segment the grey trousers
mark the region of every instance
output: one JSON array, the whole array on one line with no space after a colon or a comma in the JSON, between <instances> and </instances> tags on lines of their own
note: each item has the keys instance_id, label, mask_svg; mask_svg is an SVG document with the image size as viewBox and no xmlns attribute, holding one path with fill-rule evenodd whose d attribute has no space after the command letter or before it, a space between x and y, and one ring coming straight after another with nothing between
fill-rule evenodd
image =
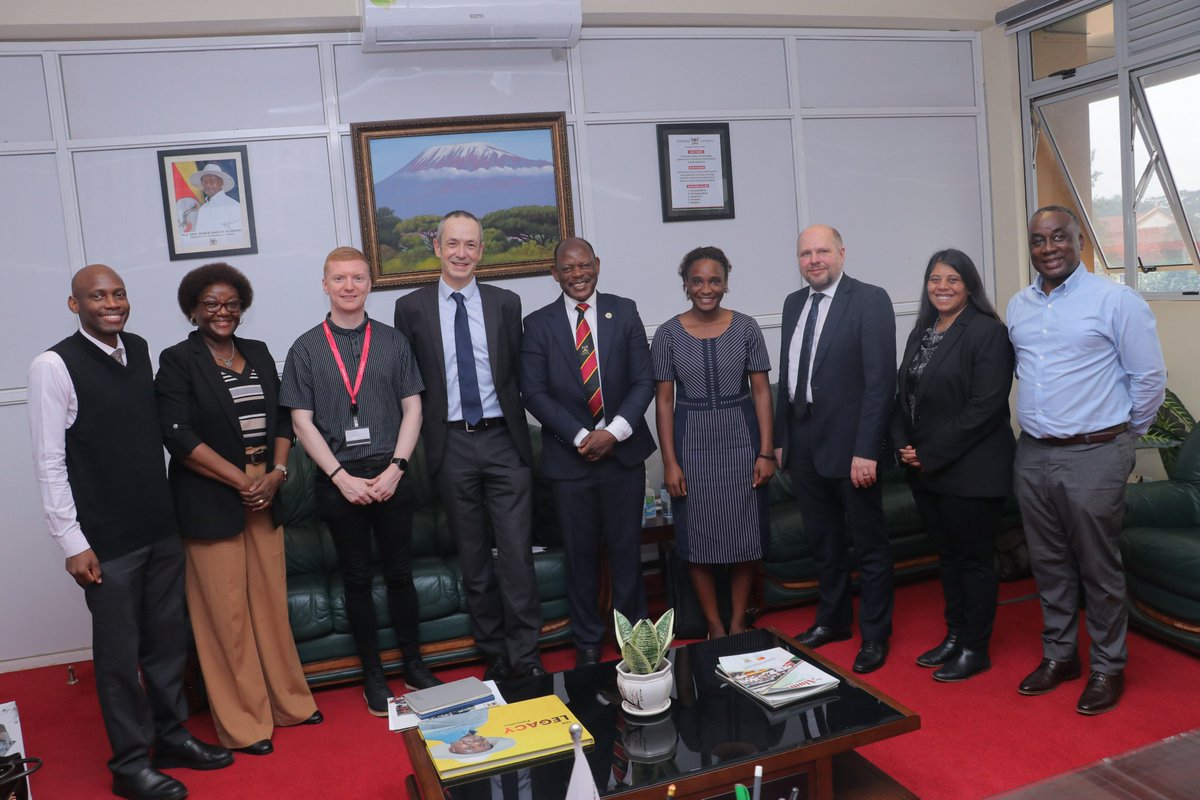
<instances>
[{"instance_id":1,"label":"grey trousers","mask_svg":"<svg viewBox=\"0 0 1200 800\"><path fill-rule=\"evenodd\" d=\"M1014 468L1015 490L1022 514L1032 569L1037 583L1043 614L1043 657L1062 661L1076 658L1081 587L1086 607L1086 623L1091 642L1089 657L1091 670L1112 674L1123 670L1127 660L1126 636L1127 621L1125 573L1116 541L1124 514L1126 481L1134 465L1134 434L1126 431L1110 442L1086 445L1050 446L1024 433L1019 437Z\"/></svg>"}]
</instances>

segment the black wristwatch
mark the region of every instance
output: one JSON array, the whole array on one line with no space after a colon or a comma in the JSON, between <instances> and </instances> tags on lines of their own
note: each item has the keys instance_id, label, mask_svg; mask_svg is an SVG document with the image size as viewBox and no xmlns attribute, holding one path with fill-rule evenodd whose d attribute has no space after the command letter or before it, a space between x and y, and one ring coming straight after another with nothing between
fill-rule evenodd
<instances>
[{"instance_id":1,"label":"black wristwatch","mask_svg":"<svg viewBox=\"0 0 1200 800\"><path fill-rule=\"evenodd\" d=\"M393 458L390 463L398 466L401 472L406 472L409 464L408 459L404 458Z\"/></svg>"}]
</instances>

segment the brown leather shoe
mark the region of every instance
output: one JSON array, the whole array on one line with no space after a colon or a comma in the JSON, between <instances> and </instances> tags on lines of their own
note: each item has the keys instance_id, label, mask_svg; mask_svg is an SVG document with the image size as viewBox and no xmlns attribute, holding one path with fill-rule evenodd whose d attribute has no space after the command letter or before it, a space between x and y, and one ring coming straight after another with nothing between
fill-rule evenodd
<instances>
[{"instance_id":1,"label":"brown leather shoe","mask_svg":"<svg viewBox=\"0 0 1200 800\"><path fill-rule=\"evenodd\" d=\"M1022 681L1018 688L1019 694L1032 696L1045 694L1053 690L1062 682L1079 678L1081 674L1081 668L1078 659L1074 659L1067 661L1058 661L1050 659L1043 659L1039 666Z\"/></svg>"},{"instance_id":2,"label":"brown leather shoe","mask_svg":"<svg viewBox=\"0 0 1200 800\"><path fill-rule=\"evenodd\" d=\"M1110 710L1116 707L1123 692L1123 672L1108 674L1092 670L1087 685L1080 698L1077 705L1077 712L1086 715L1096 715Z\"/></svg>"}]
</instances>

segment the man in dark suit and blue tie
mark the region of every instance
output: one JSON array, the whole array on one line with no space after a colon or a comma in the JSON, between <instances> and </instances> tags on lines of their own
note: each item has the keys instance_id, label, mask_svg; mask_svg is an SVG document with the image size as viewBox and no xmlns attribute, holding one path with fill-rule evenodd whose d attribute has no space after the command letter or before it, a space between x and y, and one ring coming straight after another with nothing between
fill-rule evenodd
<instances>
[{"instance_id":1,"label":"man in dark suit and blue tie","mask_svg":"<svg viewBox=\"0 0 1200 800\"><path fill-rule=\"evenodd\" d=\"M398 299L394 324L412 343L424 383L422 435L429 472L434 475L458 554L476 646L489 658L485 678L502 679L511 675L545 675L537 650L542 617L532 559L532 447L517 378L521 339L521 304L516 293L476 282L474 273L484 250L481 224L469 211L452 211L441 218L433 245L442 267L439 281Z\"/></svg>"},{"instance_id":2,"label":"man in dark suit and blue tie","mask_svg":"<svg viewBox=\"0 0 1200 800\"><path fill-rule=\"evenodd\" d=\"M640 541L645 460L656 448L643 417L655 392L645 331L634 301L596 291L600 262L588 241L573 237L559 243L551 272L564 294L526 318L521 353L521 390L527 409L544 425L543 472L551 479L570 573L570 608L578 665L597 663L605 625L598 609L600 556L606 552L611 571L613 606L633 621L647 616L640 557Z\"/></svg>"},{"instance_id":3,"label":"man in dark suit and blue tie","mask_svg":"<svg viewBox=\"0 0 1200 800\"><path fill-rule=\"evenodd\" d=\"M895 392L895 319L890 299L884 290L843 275L845 252L840 233L826 225L814 225L802 231L796 248L801 274L809 286L786 297L782 319L781 368L775 427L778 462L792 474L804 528L818 567L819 603L815 624L797 639L810 648L850 637L853 618L849 545L854 545L862 593L858 620L863 642L852 669L864 674L882 667L887 657L893 606L893 574L889 543L884 525L879 472L891 464L892 454L885 441Z\"/></svg>"}]
</instances>

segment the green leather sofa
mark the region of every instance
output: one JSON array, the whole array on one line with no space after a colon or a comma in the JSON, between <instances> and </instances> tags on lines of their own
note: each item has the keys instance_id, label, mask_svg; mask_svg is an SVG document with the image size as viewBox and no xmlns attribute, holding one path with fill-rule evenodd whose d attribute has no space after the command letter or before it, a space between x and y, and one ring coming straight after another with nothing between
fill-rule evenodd
<instances>
[{"instance_id":1,"label":"green leather sofa","mask_svg":"<svg viewBox=\"0 0 1200 800\"><path fill-rule=\"evenodd\" d=\"M1136 627L1200 655L1200 428L1196 428L1184 443L1168 479L1129 485L1126 490L1126 512L1123 529L1118 540L1127 576L1127 599L1131 621Z\"/></svg>"},{"instance_id":2,"label":"green leather sofa","mask_svg":"<svg viewBox=\"0 0 1200 800\"><path fill-rule=\"evenodd\" d=\"M311 686L354 680L362 675L346 616L341 582L334 548L326 526L318 519L313 491L314 464L298 445L289 457L289 479L283 486L280 499L284 506L289 617L299 656ZM409 475L416 480L414 526L412 542L414 581L420 602L420 631L424 661L432 666L481 658L472 638L461 575L444 514L426 468L420 444L409 464ZM566 567L549 487L535 472L534 542L547 548L534 556L535 574L543 612L542 645L550 645L570 641ZM373 591L385 671L398 672L403 664L388 617L384 584L377 574ZM540 448L540 429L532 429L535 456Z\"/></svg>"}]
</instances>

